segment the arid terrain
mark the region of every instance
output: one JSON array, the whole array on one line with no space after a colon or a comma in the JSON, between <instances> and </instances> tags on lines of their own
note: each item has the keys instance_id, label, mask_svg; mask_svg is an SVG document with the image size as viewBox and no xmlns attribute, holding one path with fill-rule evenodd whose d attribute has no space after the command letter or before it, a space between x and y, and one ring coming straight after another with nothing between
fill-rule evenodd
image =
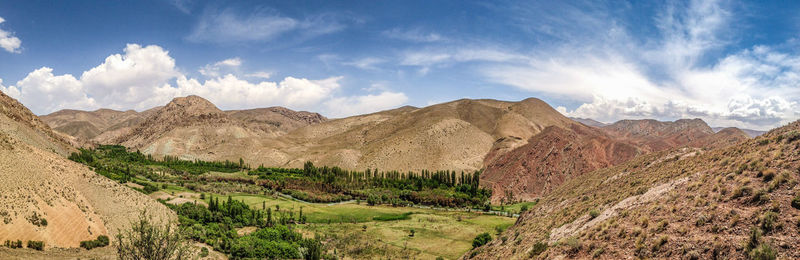
<instances>
[{"instance_id":1,"label":"arid terrain","mask_svg":"<svg viewBox=\"0 0 800 260\"><path fill-rule=\"evenodd\" d=\"M3 221L0 227L0 239L5 240L31 240L44 241L47 248L60 247L77 247L80 241L93 239L100 235L114 236L119 230L124 228L144 210L163 220L174 218L175 214L162 205L142 194L106 178L96 174L85 166L65 159L66 154L76 150L22 105L4 94L0 93L0 164L0 189L3 203L0 207L0 217Z\"/></svg>"}]
</instances>

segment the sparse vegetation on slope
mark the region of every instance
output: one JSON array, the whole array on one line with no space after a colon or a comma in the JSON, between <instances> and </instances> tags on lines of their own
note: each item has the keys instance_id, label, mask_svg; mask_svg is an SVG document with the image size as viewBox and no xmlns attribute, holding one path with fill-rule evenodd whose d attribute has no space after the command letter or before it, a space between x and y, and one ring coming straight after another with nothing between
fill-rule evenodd
<instances>
[{"instance_id":1,"label":"sparse vegetation on slope","mask_svg":"<svg viewBox=\"0 0 800 260\"><path fill-rule=\"evenodd\" d=\"M691 149L685 148L646 155L617 166L592 172L566 182L544 197L503 234L518 243L509 243L496 239L485 246L474 256L481 259L522 258L533 255L541 259L558 257L583 258L597 257L611 259L628 257L709 259L714 258L751 258L764 259L800 257L800 241L797 237L799 211L792 206L792 201L800 192L798 185L800 178L800 143L790 137L800 128L800 122L796 122L744 143L714 150ZM548 248L539 254L528 253L542 247L537 243L546 243ZM592 210L597 210L598 214L593 218Z\"/></svg>"}]
</instances>

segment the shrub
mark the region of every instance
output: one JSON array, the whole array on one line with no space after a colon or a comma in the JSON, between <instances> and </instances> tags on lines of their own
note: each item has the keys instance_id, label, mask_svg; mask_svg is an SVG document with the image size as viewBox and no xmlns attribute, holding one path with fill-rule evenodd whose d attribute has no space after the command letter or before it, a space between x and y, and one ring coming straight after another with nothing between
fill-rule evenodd
<instances>
[{"instance_id":1,"label":"shrub","mask_svg":"<svg viewBox=\"0 0 800 260\"><path fill-rule=\"evenodd\" d=\"M576 253L580 251L582 247L582 243L579 239L574 237L569 237L564 243L567 248L567 252L572 254Z\"/></svg>"},{"instance_id":2,"label":"shrub","mask_svg":"<svg viewBox=\"0 0 800 260\"><path fill-rule=\"evenodd\" d=\"M522 205L520 210L520 214L526 212L528 209L528 205Z\"/></svg>"},{"instance_id":3,"label":"shrub","mask_svg":"<svg viewBox=\"0 0 800 260\"><path fill-rule=\"evenodd\" d=\"M762 230L766 233L768 233L773 230L777 227L777 221L778 217L777 213L770 211L768 211L762 216L761 221L761 226Z\"/></svg>"},{"instance_id":4,"label":"shrub","mask_svg":"<svg viewBox=\"0 0 800 260\"><path fill-rule=\"evenodd\" d=\"M109 242L109 237L105 235L99 235L96 240L103 246L108 246L110 241Z\"/></svg>"},{"instance_id":5,"label":"shrub","mask_svg":"<svg viewBox=\"0 0 800 260\"><path fill-rule=\"evenodd\" d=\"M174 223L168 222L161 226L152 223L152 219L142 212L138 221L134 221L131 225L130 229L124 231L117 235L116 244L118 258L122 260L145 259L159 260L174 259L183 259L188 257L188 246L183 238L183 234L174 228Z\"/></svg>"},{"instance_id":6,"label":"shrub","mask_svg":"<svg viewBox=\"0 0 800 260\"><path fill-rule=\"evenodd\" d=\"M33 249L41 251L44 249L44 242L42 241L35 241L29 240L31 241L27 241L27 248Z\"/></svg>"},{"instance_id":7,"label":"shrub","mask_svg":"<svg viewBox=\"0 0 800 260\"><path fill-rule=\"evenodd\" d=\"M206 247L202 247L200 253L199 257L207 257L209 254L209 252L207 248Z\"/></svg>"},{"instance_id":8,"label":"shrub","mask_svg":"<svg viewBox=\"0 0 800 260\"><path fill-rule=\"evenodd\" d=\"M745 196L750 195L748 194L752 193L752 189L751 188L746 186L742 186L742 187L737 188L732 195L732 199L734 199Z\"/></svg>"},{"instance_id":9,"label":"shrub","mask_svg":"<svg viewBox=\"0 0 800 260\"><path fill-rule=\"evenodd\" d=\"M595 209L594 209L589 212L590 219L593 219L599 216L600 212Z\"/></svg>"},{"instance_id":10,"label":"shrub","mask_svg":"<svg viewBox=\"0 0 800 260\"><path fill-rule=\"evenodd\" d=\"M22 241L20 240L13 241L9 240L6 240L4 244L5 246L13 249L18 248L22 248Z\"/></svg>"},{"instance_id":11,"label":"shrub","mask_svg":"<svg viewBox=\"0 0 800 260\"><path fill-rule=\"evenodd\" d=\"M547 247L548 247L546 243L540 242L538 242L534 244L530 250L528 256L529 258L533 258L539 255L545 251L546 251Z\"/></svg>"},{"instance_id":12,"label":"shrub","mask_svg":"<svg viewBox=\"0 0 800 260\"><path fill-rule=\"evenodd\" d=\"M794 198L793 199L791 202L791 206L795 208L796 209L800 209L800 196L798 196Z\"/></svg>"},{"instance_id":13,"label":"shrub","mask_svg":"<svg viewBox=\"0 0 800 260\"><path fill-rule=\"evenodd\" d=\"M747 239L745 243L745 249L748 253L754 249L759 245L761 236L761 232L758 228L754 227L752 228L751 229L750 234Z\"/></svg>"},{"instance_id":14,"label":"shrub","mask_svg":"<svg viewBox=\"0 0 800 260\"><path fill-rule=\"evenodd\" d=\"M775 260L777 255L776 252L770 245L766 244L762 244L750 252L750 255L751 259L756 260Z\"/></svg>"},{"instance_id":15,"label":"shrub","mask_svg":"<svg viewBox=\"0 0 800 260\"><path fill-rule=\"evenodd\" d=\"M485 232L480 234L475 237L472 243L473 248L476 248L482 246L486 244L492 240L492 238L490 234Z\"/></svg>"}]
</instances>

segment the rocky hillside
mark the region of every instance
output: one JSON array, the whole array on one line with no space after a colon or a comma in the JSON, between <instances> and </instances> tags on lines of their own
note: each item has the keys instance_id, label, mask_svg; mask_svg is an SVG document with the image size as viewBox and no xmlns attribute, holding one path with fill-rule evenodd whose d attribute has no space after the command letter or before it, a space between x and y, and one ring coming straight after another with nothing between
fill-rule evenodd
<instances>
[{"instance_id":1,"label":"rocky hillside","mask_svg":"<svg viewBox=\"0 0 800 260\"><path fill-rule=\"evenodd\" d=\"M46 247L78 247L80 241L93 239L100 235L108 235L113 238L118 229L125 228L144 208L151 214L161 219L174 217L171 211L159 203L142 194L96 174L84 166L67 160L62 154L73 150L26 108L16 101L0 93L0 106L4 110L0 115L0 181L0 220L0 241L11 240L39 240L45 242Z\"/></svg>"},{"instance_id":2,"label":"rocky hillside","mask_svg":"<svg viewBox=\"0 0 800 260\"><path fill-rule=\"evenodd\" d=\"M566 128L555 127L533 137L524 145L495 159L487 157L486 168L481 176L482 184L494 191L491 201L498 203L505 201L530 201L550 191L565 181L591 171L623 163L639 155L678 147L717 148L732 145L749 139L745 133L735 128L730 128L714 133L706 123L699 119L692 120L678 120L674 122L663 122L652 120L624 120L601 128L589 127L584 124L573 124Z\"/></svg>"},{"instance_id":3,"label":"rocky hillside","mask_svg":"<svg viewBox=\"0 0 800 260\"><path fill-rule=\"evenodd\" d=\"M714 134L714 131L705 122L700 119L682 119L672 122L665 122L653 120L622 120L602 128L608 133L618 138L630 141L653 151L659 151L682 146L697 140Z\"/></svg>"},{"instance_id":4,"label":"rocky hillside","mask_svg":"<svg viewBox=\"0 0 800 260\"><path fill-rule=\"evenodd\" d=\"M680 148L658 152L638 157L619 165L585 174L581 177L568 180L543 197L512 226L487 245L473 250L465 255L464 259L553 259L576 258L625 259L630 258L739 259L777 255L779 259L800 259L800 207L800 122L796 122L739 144L717 149Z\"/></svg>"},{"instance_id":5,"label":"rocky hillside","mask_svg":"<svg viewBox=\"0 0 800 260\"><path fill-rule=\"evenodd\" d=\"M70 110L70 109L58 111L48 115L41 116L42 121L46 122L52 129L76 138L76 139L87 142L102 143L121 134L130 132L132 128L138 125L148 116L152 114L161 107L157 107L140 113L133 110L121 111L106 109L102 109L91 111Z\"/></svg>"},{"instance_id":6,"label":"rocky hillside","mask_svg":"<svg viewBox=\"0 0 800 260\"><path fill-rule=\"evenodd\" d=\"M618 140L599 129L581 124L572 124L567 129L554 126L546 128L543 132L530 138L528 143L507 153L488 163L484 172L481 176L481 183L493 190L492 202L496 203L516 201L530 201L550 191L568 179L576 177L588 172L622 163L646 152L637 146L625 141Z\"/></svg>"}]
</instances>

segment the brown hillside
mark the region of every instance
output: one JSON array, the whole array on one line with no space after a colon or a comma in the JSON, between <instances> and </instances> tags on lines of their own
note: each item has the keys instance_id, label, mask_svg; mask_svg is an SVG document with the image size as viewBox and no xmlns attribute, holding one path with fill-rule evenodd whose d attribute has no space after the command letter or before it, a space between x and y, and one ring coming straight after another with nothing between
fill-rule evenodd
<instances>
[{"instance_id":1,"label":"brown hillside","mask_svg":"<svg viewBox=\"0 0 800 260\"><path fill-rule=\"evenodd\" d=\"M615 165L626 161L638 155L646 152L632 144L612 138L599 129L575 123L571 125L566 129L554 126L548 127L541 133L530 138L528 143L505 154L490 162L481 176L481 184L493 190L492 202L497 203L504 201L530 201L550 191L568 179L579 176L590 171Z\"/></svg>"},{"instance_id":2,"label":"brown hillside","mask_svg":"<svg viewBox=\"0 0 800 260\"><path fill-rule=\"evenodd\" d=\"M682 146L694 141L714 134L714 131L705 122L700 119L681 119L673 122L665 122L653 120L622 120L602 128L612 136L628 140L639 145L648 147L653 151L659 151Z\"/></svg>"},{"instance_id":3,"label":"brown hillside","mask_svg":"<svg viewBox=\"0 0 800 260\"><path fill-rule=\"evenodd\" d=\"M163 219L175 216L169 209L142 194L96 174L82 165L71 162L53 151L64 146L48 133L49 128L25 108L12 99L4 99L3 104L4 113L0 114L0 177L0 220L0 241L11 240L40 240L45 242L46 247L77 247L80 241L93 239L100 235L114 236L119 228L123 228L144 209L158 218ZM48 225L42 225L40 219L45 219Z\"/></svg>"},{"instance_id":4,"label":"brown hillside","mask_svg":"<svg viewBox=\"0 0 800 260\"><path fill-rule=\"evenodd\" d=\"M373 168L402 170L437 169L464 170L477 170L484 167L484 159L491 150L491 156L499 155L526 143L529 138L551 125L566 126L573 123L539 99L528 99L518 102L510 102L491 100L459 100L423 108L405 107L376 113L333 120L328 120L316 113L297 112L282 108L271 108L223 112L207 101L199 97L177 98L146 119L131 131L111 141L158 156L167 155L179 156L186 159L223 160L237 161L240 157L252 165L300 167L306 160L321 165L338 166L351 169Z\"/></svg>"},{"instance_id":5,"label":"brown hillside","mask_svg":"<svg viewBox=\"0 0 800 260\"><path fill-rule=\"evenodd\" d=\"M464 259L553 259L574 258L627 259L635 258L724 259L744 259L759 252L774 251L779 259L800 259L800 206L792 201L800 201L800 121L736 145L708 151L695 148L680 148L638 157L620 165L591 172L568 180L543 197L512 226L487 245L473 250ZM748 246L753 230L761 235Z\"/></svg>"},{"instance_id":6,"label":"brown hillside","mask_svg":"<svg viewBox=\"0 0 800 260\"><path fill-rule=\"evenodd\" d=\"M51 151L64 156L75 150L65 138L53 132L47 124L43 122L27 108L16 100L8 96L4 93L0 92L0 114L4 120L0 120L0 132L17 140L40 149Z\"/></svg>"}]
</instances>

